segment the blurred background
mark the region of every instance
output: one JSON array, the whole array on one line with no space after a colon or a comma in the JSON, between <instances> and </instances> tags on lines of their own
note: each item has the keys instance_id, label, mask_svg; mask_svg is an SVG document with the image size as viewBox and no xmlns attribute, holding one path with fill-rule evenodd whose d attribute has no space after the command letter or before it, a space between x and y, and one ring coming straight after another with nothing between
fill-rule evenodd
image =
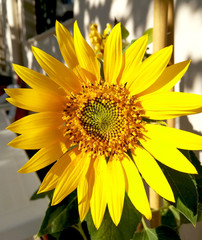
<instances>
[{"instance_id":1,"label":"blurred background","mask_svg":"<svg viewBox=\"0 0 202 240\"><path fill-rule=\"evenodd\" d=\"M32 55L31 46L36 46L40 48L61 61L63 60L56 41L54 25L56 19L61 22L71 31L75 20L77 20L82 33L88 41L89 25L96 22L101 33L105 28L107 22L113 25L115 18L123 23L130 33L128 38L128 42L139 37L149 28L153 27L153 0L77 0L0 0L0 128L0 189L1 195L5 193L2 204L2 196L0 200L0 240L6 240L13 239L18 240L28 239L28 237L37 232L48 202L44 199L36 203L27 203L32 193L39 185L39 181L34 174L33 178L22 176L16 172L27 160L27 155L23 152L16 149L12 150L5 145L15 136L3 129L9 124L9 122L20 118L26 115L26 111L20 109L16 109L6 102L6 96L3 89L6 87L22 87L25 85L14 72L12 67L12 63L19 64L35 70L39 72L43 72L38 64ZM188 92L202 94L202 0L175 0L175 63L189 59L193 60L186 74L176 87L176 91ZM202 135L202 114L192 116L182 117L176 120L176 127ZM201 224L195 229L190 225L182 226L181 232L182 240L200 240L202 235ZM13 197L13 192L17 186L14 186L14 182L21 186L21 193L16 193L19 198ZM22 209L19 210L19 203L23 203L22 208L26 205L28 210L22 214ZM27 234L21 234L19 228L27 226ZM13 204L13 210L7 210L6 206L10 204ZM202 152L197 152L197 155L202 162ZM8 204L7 200L11 194L13 200ZM20 215L17 217L11 216L16 211ZM36 211L35 214L30 210L34 207ZM152 53L152 43L148 48ZM29 214L37 216L31 218ZM7 237L10 230L10 234L11 238ZM4 162L9 158L10 162ZM27 187L23 186L26 181ZM8 227L9 222L12 226ZM25 200L22 201L23 196Z\"/></svg>"}]
</instances>

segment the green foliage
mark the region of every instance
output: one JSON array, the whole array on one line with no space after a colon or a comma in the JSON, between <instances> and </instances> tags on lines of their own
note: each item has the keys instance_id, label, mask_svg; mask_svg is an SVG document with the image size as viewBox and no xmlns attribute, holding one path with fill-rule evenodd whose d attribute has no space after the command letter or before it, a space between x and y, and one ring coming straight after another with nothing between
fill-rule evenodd
<instances>
[{"instance_id":1,"label":"green foliage","mask_svg":"<svg viewBox=\"0 0 202 240\"><path fill-rule=\"evenodd\" d=\"M147 34L148 36L148 44L151 44L153 41L153 28L150 28L148 29L142 34L145 35Z\"/></svg>"},{"instance_id":2,"label":"green foliage","mask_svg":"<svg viewBox=\"0 0 202 240\"><path fill-rule=\"evenodd\" d=\"M140 233L136 233L133 238L133 240L180 240L180 238L179 236L173 229L166 226L161 226L154 229L148 228L147 228Z\"/></svg>"},{"instance_id":3,"label":"green foliage","mask_svg":"<svg viewBox=\"0 0 202 240\"><path fill-rule=\"evenodd\" d=\"M143 35L146 35L147 33L148 37L148 44L152 43L153 41L153 28L149 28L151 29L146 30ZM126 44L128 45L123 44L124 48L123 46L123 52L122 50L123 54L129 46L130 47L137 39L135 39L131 41L131 43ZM127 31L123 25L121 25L121 29L122 27L126 30L122 30L122 38L125 40L126 37L129 35L129 32L127 36ZM144 58L145 59L149 57L151 55L146 52ZM123 36L124 35L125 38L124 39Z\"/></svg>"},{"instance_id":4,"label":"green foliage","mask_svg":"<svg viewBox=\"0 0 202 240\"><path fill-rule=\"evenodd\" d=\"M49 192L44 192L37 194L38 190L38 188L33 194L30 199L31 200L35 200L47 197L50 199L52 198L53 192L55 190L47 191Z\"/></svg>"},{"instance_id":5,"label":"green foliage","mask_svg":"<svg viewBox=\"0 0 202 240\"><path fill-rule=\"evenodd\" d=\"M196 185L194 179L188 174L182 173L174 170L161 164L159 164L163 170L166 177L168 181L169 182L174 194L176 202L175 201L174 205L191 223L195 226L197 219L197 211L198 199Z\"/></svg>"},{"instance_id":6,"label":"green foliage","mask_svg":"<svg viewBox=\"0 0 202 240\"><path fill-rule=\"evenodd\" d=\"M77 224L79 223L79 219L77 203L77 194L75 190L73 193L72 193L59 204L55 206L49 206L47 210L40 229L38 235L40 236L48 234L56 234L63 231L65 229L72 226L72 225Z\"/></svg>"},{"instance_id":7,"label":"green foliage","mask_svg":"<svg viewBox=\"0 0 202 240\"><path fill-rule=\"evenodd\" d=\"M141 215L135 208L130 201L127 195L125 197L123 212L121 220L117 227L116 227L112 221L110 216L108 210L106 210L104 218L100 228L97 230L94 225L93 222L90 212L90 210L86 218L87 223L89 232L91 237L91 240L110 240L114 239L119 240L127 240L131 239L141 219Z\"/></svg>"},{"instance_id":8,"label":"green foliage","mask_svg":"<svg viewBox=\"0 0 202 240\"><path fill-rule=\"evenodd\" d=\"M162 225L169 227L175 230L179 230L178 229L180 222L180 214L174 206L170 205L171 206L167 206L169 207L167 208L162 209L161 214L161 221Z\"/></svg>"},{"instance_id":9,"label":"green foliage","mask_svg":"<svg viewBox=\"0 0 202 240\"><path fill-rule=\"evenodd\" d=\"M124 39L124 40L129 36L129 32L122 23L121 26L121 31L122 39Z\"/></svg>"}]
</instances>

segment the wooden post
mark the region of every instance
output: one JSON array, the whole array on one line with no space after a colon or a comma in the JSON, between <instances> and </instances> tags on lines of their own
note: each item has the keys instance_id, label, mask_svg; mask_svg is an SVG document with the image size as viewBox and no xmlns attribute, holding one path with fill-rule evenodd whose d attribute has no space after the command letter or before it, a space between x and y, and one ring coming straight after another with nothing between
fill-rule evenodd
<instances>
[{"instance_id":1,"label":"wooden post","mask_svg":"<svg viewBox=\"0 0 202 240\"><path fill-rule=\"evenodd\" d=\"M167 45L173 45L173 48L174 46L174 7L173 0L168 0L168 30L167 41ZM175 119L168 119L167 122L168 126L171 127L175 127ZM174 48L173 49L173 53L171 58L169 64L170 65L174 64ZM170 91L174 91L174 87L173 89Z\"/></svg>"},{"instance_id":2,"label":"wooden post","mask_svg":"<svg viewBox=\"0 0 202 240\"><path fill-rule=\"evenodd\" d=\"M167 32L168 12L168 0L154 0L154 18L153 39L153 52L155 52L167 46ZM150 187L149 196L151 209L154 210L151 222L150 223L153 228L157 227L162 224L161 223L161 216L159 211L158 211L161 206L161 199L159 195L154 191Z\"/></svg>"}]
</instances>

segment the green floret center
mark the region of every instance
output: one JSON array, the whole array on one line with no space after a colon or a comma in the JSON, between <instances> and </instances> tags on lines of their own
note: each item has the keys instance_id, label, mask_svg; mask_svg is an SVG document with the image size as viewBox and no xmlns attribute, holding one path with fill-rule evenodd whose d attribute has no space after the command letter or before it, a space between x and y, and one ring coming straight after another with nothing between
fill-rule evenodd
<instances>
[{"instance_id":1,"label":"green floret center","mask_svg":"<svg viewBox=\"0 0 202 240\"><path fill-rule=\"evenodd\" d=\"M88 134L92 135L97 138L104 140L108 140L112 138L116 137L120 130L121 120L121 110L118 108L116 103L108 99L102 98L96 98L93 100L89 100L83 109L81 113L81 122L84 128Z\"/></svg>"}]
</instances>

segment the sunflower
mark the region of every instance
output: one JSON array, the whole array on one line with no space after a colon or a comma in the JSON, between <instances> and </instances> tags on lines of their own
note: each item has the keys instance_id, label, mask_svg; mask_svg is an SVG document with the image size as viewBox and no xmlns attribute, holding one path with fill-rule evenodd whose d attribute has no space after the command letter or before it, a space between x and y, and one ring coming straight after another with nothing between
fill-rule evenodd
<instances>
[{"instance_id":1,"label":"sunflower","mask_svg":"<svg viewBox=\"0 0 202 240\"><path fill-rule=\"evenodd\" d=\"M54 162L54 164L45 177L38 192L43 192L55 189L52 200L52 206L59 203L69 194L77 188L79 216L82 222L90 208L95 227L99 228L107 206L114 224L118 226L122 213L125 193L127 193L131 201L138 211L144 215L147 219L151 219L151 211L142 179L161 196L170 201L175 201L172 190L158 163L158 161L178 171L193 174L198 173L194 167L178 149L202 150L202 137L188 132L157 124L157 120L169 119L185 115L198 113L202 111L202 97L200 95L168 91L181 79L191 61L186 61L167 67L172 53L172 46L167 47L155 53L143 61L144 56L147 46L147 36L143 36L137 40L122 54L121 24L117 24L112 30L105 44L103 62L104 78L101 77L99 63L93 50L83 38L76 22L74 24L74 38L64 26L56 21L56 35L62 55L68 67L40 49L33 47L33 53L37 60L48 76L39 73L19 65L14 65L14 71L32 88L22 89L7 89L8 101L17 107L36 112L11 124L8 129L19 134L16 138L9 143L10 146L23 149L38 149L37 153L18 171L22 173L28 173L36 171Z\"/></svg>"}]
</instances>

